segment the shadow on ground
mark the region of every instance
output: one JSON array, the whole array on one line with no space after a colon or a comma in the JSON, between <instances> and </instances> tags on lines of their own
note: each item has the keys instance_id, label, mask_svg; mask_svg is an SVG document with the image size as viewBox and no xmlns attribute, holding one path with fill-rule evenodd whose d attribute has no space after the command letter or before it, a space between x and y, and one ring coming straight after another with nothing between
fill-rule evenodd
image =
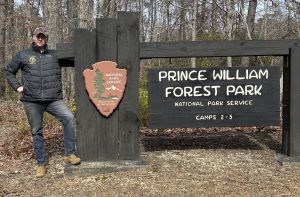
<instances>
[{"instance_id":1,"label":"shadow on ground","mask_svg":"<svg viewBox=\"0 0 300 197\"><path fill-rule=\"evenodd\" d=\"M202 129L186 130L175 130L173 128L171 133L167 131L163 130L157 130L153 133L147 131L141 135L141 142L145 151L151 151L170 150L175 149L179 150L190 149L249 149L254 150L271 149L280 152L281 146L281 131L278 131L278 128L252 128L250 129L245 128L241 129L231 129L220 131L220 129L212 129L211 131Z\"/></svg>"}]
</instances>

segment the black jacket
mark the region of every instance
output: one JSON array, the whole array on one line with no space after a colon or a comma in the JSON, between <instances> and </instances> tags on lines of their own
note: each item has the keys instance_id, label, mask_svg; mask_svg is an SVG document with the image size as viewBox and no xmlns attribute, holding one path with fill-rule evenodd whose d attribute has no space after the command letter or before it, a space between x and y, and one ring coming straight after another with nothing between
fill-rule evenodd
<instances>
[{"instance_id":1,"label":"black jacket","mask_svg":"<svg viewBox=\"0 0 300 197\"><path fill-rule=\"evenodd\" d=\"M59 66L56 51L47 49L42 53L40 51L37 47L33 46L31 48L18 52L11 62L5 66L5 72L7 80L14 90L23 85L24 87L23 94L20 100L23 101L44 101L59 100L63 98L62 92L61 73L61 67ZM21 83L16 79L16 74L19 69L21 69Z\"/></svg>"}]
</instances>

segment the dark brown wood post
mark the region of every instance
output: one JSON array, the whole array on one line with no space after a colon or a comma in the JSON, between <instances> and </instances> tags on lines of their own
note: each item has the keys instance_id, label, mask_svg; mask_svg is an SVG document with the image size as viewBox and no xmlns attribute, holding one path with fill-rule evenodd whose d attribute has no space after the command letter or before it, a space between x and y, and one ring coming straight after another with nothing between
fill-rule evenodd
<instances>
[{"instance_id":1,"label":"dark brown wood post","mask_svg":"<svg viewBox=\"0 0 300 197\"><path fill-rule=\"evenodd\" d=\"M290 122L290 75L289 56L284 56L283 61L283 86L282 105L282 148L281 153L285 155L289 155L289 142Z\"/></svg>"},{"instance_id":2,"label":"dark brown wood post","mask_svg":"<svg viewBox=\"0 0 300 197\"><path fill-rule=\"evenodd\" d=\"M296 46L291 48L290 55L290 68L291 72L290 79L290 130L289 137L290 141L289 156L294 157L300 157L300 76L300 47Z\"/></svg>"},{"instance_id":3,"label":"dark brown wood post","mask_svg":"<svg viewBox=\"0 0 300 197\"><path fill-rule=\"evenodd\" d=\"M83 161L105 161L128 160L139 160L139 154L139 96L139 45L138 22L138 13L133 13L119 12L117 19L98 19L96 22L96 30L91 32L81 29L75 31L74 38L75 74L76 96L77 110L76 115L77 125L78 153ZM92 64L103 60L117 62L119 68L127 68L127 83L124 96L118 108L112 115L107 118L100 114L89 98L85 88L85 83L82 70L91 69Z\"/></svg>"},{"instance_id":4,"label":"dark brown wood post","mask_svg":"<svg viewBox=\"0 0 300 197\"><path fill-rule=\"evenodd\" d=\"M91 32L87 30L81 29L76 29L74 35L74 39L75 67L75 80L76 102L76 116L77 144L77 148L79 156L81 157L83 161L94 161L97 157L98 131L101 126L96 117L100 116L99 112L95 108L93 104L89 100L89 98L85 88L85 84L83 74L82 74L84 69L90 68L91 65L96 62L96 31Z\"/></svg>"},{"instance_id":5,"label":"dark brown wood post","mask_svg":"<svg viewBox=\"0 0 300 197\"><path fill-rule=\"evenodd\" d=\"M97 161L107 161L118 160L119 150L119 134L118 127L119 129L118 120L119 118L118 109L116 109L113 114L112 114L107 118L103 116L99 115L97 117L100 125L98 133L98 154ZM109 18L96 19L97 44L97 61L112 61L117 62L117 24L116 19Z\"/></svg>"},{"instance_id":6,"label":"dark brown wood post","mask_svg":"<svg viewBox=\"0 0 300 197\"><path fill-rule=\"evenodd\" d=\"M139 54L139 44L138 21L138 13L119 12L117 16L118 36L118 65L123 68L126 68L128 73L127 76L127 83L126 87L125 94L120 104L119 109L119 133L120 137L119 152L119 158L123 160L133 160L138 159L139 155L139 93L139 61L140 63Z\"/></svg>"}]
</instances>

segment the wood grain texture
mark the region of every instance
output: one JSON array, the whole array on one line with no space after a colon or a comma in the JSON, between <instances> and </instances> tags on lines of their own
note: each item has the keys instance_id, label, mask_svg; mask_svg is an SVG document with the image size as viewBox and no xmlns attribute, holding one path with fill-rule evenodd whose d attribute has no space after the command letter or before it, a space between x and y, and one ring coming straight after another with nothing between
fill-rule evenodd
<instances>
[{"instance_id":1,"label":"wood grain texture","mask_svg":"<svg viewBox=\"0 0 300 197\"><path fill-rule=\"evenodd\" d=\"M125 93L119 107L119 132L120 137L119 152L119 159L124 160L128 159L131 160L139 159L139 93L138 95L139 89L139 45L138 22L138 13L118 12L117 20L118 32L118 63L119 67L127 69L127 83Z\"/></svg>"},{"instance_id":2,"label":"wood grain texture","mask_svg":"<svg viewBox=\"0 0 300 197\"><path fill-rule=\"evenodd\" d=\"M289 148L290 140L290 77L291 73L290 64L290 60L289 56L284 56L283 60L283 84L282 107L282 144L281 153L285 155L289 155L290 147Z\"/></svg>"},{"instance_id":3,"label":"wood grain texture","mask_svg":"<svg viewBox=\"0 0 300 197\"><path fill-rule=\"evenodd\" d=\"M119 156L119 127L118 122L119 118L118 109L117 109L107 118L103 116L99 116L95 117L97 122L99 123L98 140L98 161L108 161L117 160ZM97 43L97 61L112 61L117 62L117 28L116 19L97 19L96 23Z\"/></svg>"},{"instance_id":4,"label":"wood grain texture","mask_svg":"<svg viewBox=\"0 0 300 197\"><path fill-rule=\"evenodd\" d=\"M140 43L140 53L139 57L142 59L153 58L166 58L201 57L216 57L239 56L265 56L270 55L274 56L289 55L289 48L295 46L300 46L300 40L262 40L240 41L223 41L196 41L166 42Z\"/></svg>"},{"instance_id":5,"label":"wood grain texture","mask_svg":"<svg viewBox=\"0 0 300 197\"><path fill-rule=\"evenodd\" d=\"M300 47L294 47L292 48L291 49L291 56L290 67L291 71L290 80L290 112L290 153L289 151L290 156L300 156L300 119L299 121L300 113L300 81L300 64L299 66L300 58Z\"/></svg>"},{"instance_id":6,"label":"wood grain texture","mask_svg":"<svg viewBox=\"0 0 300 197\"><path fill-rule=\"evenodd\" d=\"M78 153L82 160L83 161L95 161L97 158L97 144L99 124L95 121L95 117L100 115L93 104L89 99L88 95L85 88L85 84L83 76L83 70L91 67L91 66L96 60L96 31L91 32L87 30L81 29L77 29L74 34L75 42L75 80L76 102L76 112L77 134L77 138L78 142L77 145Z\"/></svg>"},{"instance_id":7,"label":"wood grain texture","mask_svg":"<svg viewBox=\"0 0 300 197\"><path fill-rule=\"evenodd\" d=\"M56 46L57 54L59 59L74 59L75 53L75 49L74 47L75 43L57 43Z\"/></svg>"}]
</instances>

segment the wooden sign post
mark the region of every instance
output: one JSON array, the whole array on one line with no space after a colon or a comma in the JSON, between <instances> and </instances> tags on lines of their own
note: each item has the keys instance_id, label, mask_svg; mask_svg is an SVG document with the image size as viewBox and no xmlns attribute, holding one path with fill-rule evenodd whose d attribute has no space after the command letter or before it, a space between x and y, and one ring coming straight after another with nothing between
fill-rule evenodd
<instances>
[{"instance_id":1,"label":"wooden sign post","mask_svg":"<svg viewBox=\"0 0 300 197\"><path fill-rule=\"evenodd\" d=\"M138 43L139 45L138 28L138 15L134 13L119 12L117 19L97 19L96 29L91 32L84 29L79 29L75 31L74 43L75 61L75 75L76 107L77 133L78 140L77 144L79 156L85 161L98 161L139 160L139 107L138 90L139 70ZM102 115L91 101L85 87L85 83L83 73L84 69L92 69L91 65L97 62L106 60L117 62L119 68L125 68L127 71L127 83L123 98L117 108L110 116L106 117Z\"/></svg>"},{"instance_id":2,"label":"wooden sign post","mask_svg":"<svg viewBox=\"0 0 300 197\"><path fill-rule=\"evenodd\" d=\"M283 56L284 64L281 69L283 73L283 85L282 120L282 153L278 160L282 162L300 162L300 98L300 40L283 40L205 41L155 42L139 43L138 24L138 13L118 12L117 19L96 19L96 29L92 31L81 29L75 30L74 43L66 44L59 44L57 47L59 59L75 67L75 75L77 135L78 141L77 145L80 156L83 161L113 161L128 160L139 161L139 64L141 59L158 58L214 57L269 56ZM246 88L247 83L241 83L237 81L232 84L227 79L220 83L207 75L206 86L220 86L219 88L205 89L200 93L200 88L187 88L181 92L177 84L171 84L173 77L168 76L170 80L170 87L167 92L163 90L159 97L153 95L154 102L150 105L150 112L151 120L155 120L155 110L161 105L154 100L167 96L172 99L173 106L169 105L170 109L177 110L181 108L194 109L189 106L175 107L175 101L180 105L190 105L190 102L198 102L200 110L194 113L193 118L210 117L218 119L214 125L210 120L202 125L197 121L200 126L222 126L236 125L235 119L244 123L240 125L278 125L278 99L279 93L277 88L278 68L270 71L270 77L277 79L272 82L264 77L253 82L252 86L259 85L263 82L264 89L258 87L252 91L263 95L235 95L230 99L232 93L243 91L236 88L240 84L247 93L252 92ZM127 68L127 83L123 98L118 107L108 118L101 115L89 98L85 89L84 78L82 74L85 69L91 69L91 65L98 61L115 61L119 68ZM257 112L259 108L268 112L264 120L266 124L252 117L251 122L245 119L237 119L235 112L241 117L245 115L248 109L251 114L264 113ZM178 95L184 94L188 96L192 94L196 94L212 94L207 100L176 101ZM205 111L212 109L213 113L202 116L201 108ZM150 80L155 80L156 71L150 71ZM162 121L151 122L158 127L164 127ZM156 86L160 88L161 84L151 84L150 89ZM188 87L201 86L197 85L187 82ZM271 94L269 102L265 102L267 94ZM212 98L214 91L218 91L218 95ZM225 93L218 89L225 87ZM209 106L208 101L215 103ZM183 123L188 127L191 123ZM221 121L222 117L227 120ZM265 88L270 92L265 92ZM228 111L232 107L233 111Z\"/></svg>"}]
</instances>

